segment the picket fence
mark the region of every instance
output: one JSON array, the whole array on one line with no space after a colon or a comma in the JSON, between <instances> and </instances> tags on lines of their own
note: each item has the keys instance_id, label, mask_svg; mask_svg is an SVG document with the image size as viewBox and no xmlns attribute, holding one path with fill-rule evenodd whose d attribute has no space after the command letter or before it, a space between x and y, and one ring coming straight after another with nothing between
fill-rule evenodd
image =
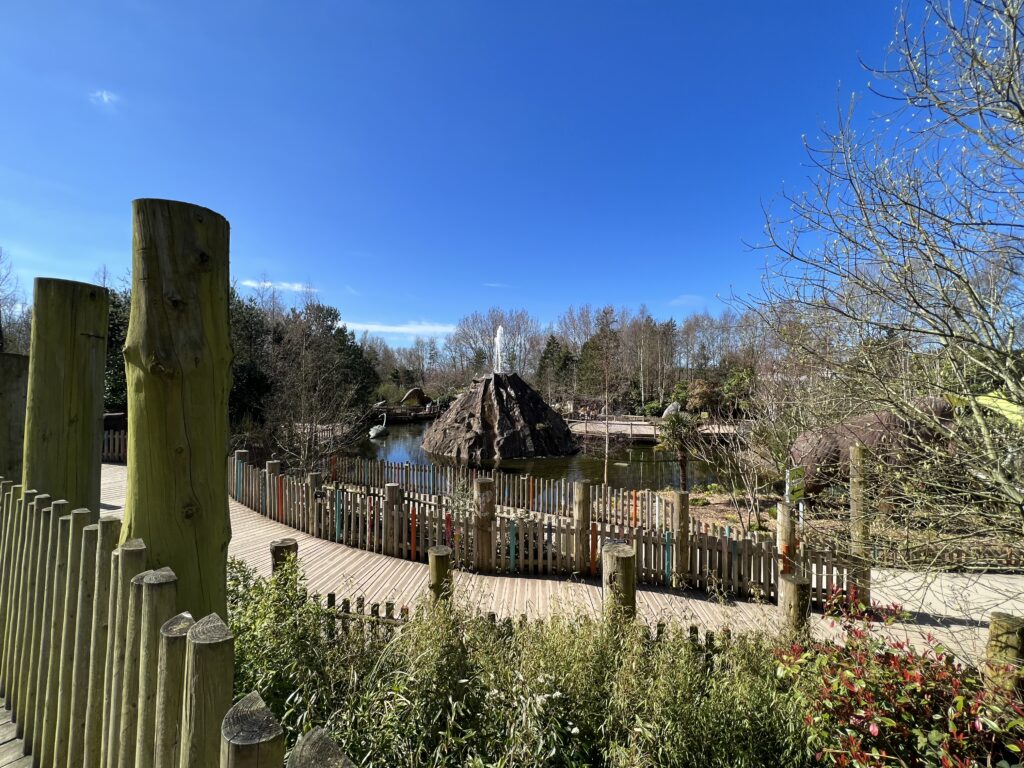
<instances>
[{"instance_id":1,"label":"picket fence","mask_svg":"<svg viewBox=\"0 0 1024 768\"><path fill-rule=\"evenodd\" d=\"M0 478L0 694L13 717L3 748L4 765L55 768L234 768L282 768L286 748L284 731L255 692L232 705L234 667L232 634L216 613L196 621L189 613L177 613L177 577L170 568L146 569L146 545L141 539L128 540L118 547L121 520L84 509L69 510L68 504ZM313 753L325 745L326 735L319 730L295 747L287 765L296 768L324 765Z\"/></svg>"},{"instance_id":2,"label":"picket fence","mask_svg":"<svg viewBox=\"0 0 1024 768\"><path fill-rule=\"evenodd\" d=\"M489 525L494 573L516 575L549 575L593 577L599 575L601 546L608 541L624 541L634 547L638 582L656 586L686 585L710 592L770 600L777 599L778 563L775 540L756 532L744 536L734 529L690 520L683 539L671 526L673 504L660 496L644 508L645 515L623 523L591 518L589 525L568 516L502 505ZM429 547L440 544L452 547L452 566L470 570L480 561L473 506L451 495L402 490L396 487L344 484L324 485L317 474L306 478L272 472L232 455L229 459L229 492L232 498L264 516L318 538L385 555L426 563ZM833 592L846 594L849 572L845 559L833 550L801 546L797 551L796 566L812 579L812 603L820 607Z\"/></svg>"},{"instance_id":3,"label":"picket fence","mask_svg":"<svg viewBox=\"0 0 1024 768\"><path fill-rule=\"evenodd\" d=\"M101 453L101 461L108 463L126 463L128 451L127 431L123 430L116 431L110 430L106 430L103 434L103 439Z\"/></svg>"}]
</instances>

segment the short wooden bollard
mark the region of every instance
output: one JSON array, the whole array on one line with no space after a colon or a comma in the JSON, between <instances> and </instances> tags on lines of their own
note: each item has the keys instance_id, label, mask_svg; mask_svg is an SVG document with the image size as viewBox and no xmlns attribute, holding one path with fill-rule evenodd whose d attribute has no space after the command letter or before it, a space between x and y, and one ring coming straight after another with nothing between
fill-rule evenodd
<instances>
[{"instance_id":1,"label":"short wooden bollard","mask_svg":"<svg viewBox=\"0 0 1024 768\"><path fill-rule=\"evenodd\" d=\"M1024 692L1024 618L1001 612L992 612L989 617L989 633L985 653L984 676L987 688L1007 694Z\"/></svg>"},{"instance_id":2,"label":"short wooden bollard","mask_svg":"<svg viewBox=\"0 0 1024 768\"><path fill-rule=\"evenodd\" d=\"M477 571L483 573L490 573L494 571L495 549L493 534L493 525L496 513L495 500L494 479L487 477L479 477L474 480L474 521L475 549L474 566Z\"/></svg>"},{"instance_id":3,"label":"short wooden bollard","mask_svg":"<svg viewBox=\"0 0 1024 768\"><path fill-rule=\"evenodd\" d=\"M452 586L452 577L450 568L451 562L452 548L442 545L436 545L429 548L428 553L428 564L429 588L435 601L446 599L451 596Z\"/></svg>"},{"instance_id":4,"label":"short wooden bollard","mask_svg":"<svg viewBox=\"0 0 1024 768\"><path fill-rule=\"evenodd\" d=\"M171 618L161 627L157 681L156 726L154 745L154 768L178 768L180 757L180 730L183 694L183 675L188 631L195 623L190 613L184 612Z\"/></svg>"},{"instance_id":5,"label":"short wooden bollard","mask_svg":"<svg viewBox=\"0 0 1024 768\"><path fill-rule=\"evenodd\" d=\"M778 606L786 628L793 631L798 631L805 627L810 612L811 586L810 579L791 573L780 574L778 585Z\"/></svg>"},{"instance_id":6,"label":"short wooden bollard","mask_svg":"<svg viewBox=\"0 0 1024 768\"><path fill-rule=\"evenodd\" d=\"M671 526L673 534L672 571L672 585L675 589L687 586L689 579L689 541L690 527L689 492L672 492L669 497L672 504L672 515Z\"/></svg>"},{"instance_id":7,"label":"short wooden bollard","mask_svg":"<svg viewBox=\"0 0 1024 768\"><path fill-rule=\"evenodd\" d=\"M603 600L606 611L620 612L631 619L636 613L636 555L632 546L621 542L605 544L602 550L602 584Z\"/></svg>"},{"instance_id":8,"label":"short wooden bollard","mask_svg":"<svg viewBox=\"0 0 1024 768\"><path fill-rule=\"evenodd\" d=\"M177 603L177 577L171 568L162 568L151 573L143 581L143 591L138 702L138 721L134 765L140 768L154 764L159 661L161 629L175 614Z\"/></svg>"},{"instance_id":9,"label":"short wooden bollard","mask_svg":"<svg viewBox=\"0 0 1024 768\"><path fill-rule=\"evenodd\" d=\"M221 736L219 727L231 704L234 668L233 635L218 614L210 614L191 627L187 634L181 730L181 753L180 768L210 768L219 762Z\"/></svg>"},{"instance_id":10,"label":"short wooden bollard","mask_svg":"<svg viewBox=\"0 0 1024 768\"><path fill-rule=\"evenodd\" d=\"M299 738L289 757L286 768L352 768L352 764L337 745L323 729L315 728Z\"/></svg>"},{"instance_id":11,"label":"short wooden bollard","mask_svg":"<svg viewBox=\"0 0 1024 768\"><path fill-rule=\"evenodd\" d=\"M229 710L221 725L221 743L220 768L281 768L284 760L285 746L285 736L282 727L257 693L253 692L244 697Z\"/></svg>"},{"instance_id":12,"label":"short wooden bollard","mask_svg":"<svg viewBox=\"0 0 1024 768\"><path fill-rule=\"evenodd\" d=\"M272 572L278 570L287 560L290 556L297 557L298 549L298 542L292 538L283 538L285 539L275 540L270 543L270 550L272 566Z\"/></svg>"}]
</instances>

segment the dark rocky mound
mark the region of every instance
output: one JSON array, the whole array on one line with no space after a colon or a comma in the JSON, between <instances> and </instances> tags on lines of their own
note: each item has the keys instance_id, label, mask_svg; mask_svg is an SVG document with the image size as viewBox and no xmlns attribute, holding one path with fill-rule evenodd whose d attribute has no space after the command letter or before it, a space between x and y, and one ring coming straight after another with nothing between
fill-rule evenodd
<instances>
[{"instance_id":1,"label":"dark rocky mound","mask_svg":"<svg viewBox=\"0 0 1024 768\"><path fill-rule=\"evenodd\" d=\"M565 420L545 402L540 395L516 374L493 374L474 380L472 384L428 430L423 441L423 448L428 452L471 462L532 457L570 455L577 450L575 440Z\"/></svg>"}]
</instances>

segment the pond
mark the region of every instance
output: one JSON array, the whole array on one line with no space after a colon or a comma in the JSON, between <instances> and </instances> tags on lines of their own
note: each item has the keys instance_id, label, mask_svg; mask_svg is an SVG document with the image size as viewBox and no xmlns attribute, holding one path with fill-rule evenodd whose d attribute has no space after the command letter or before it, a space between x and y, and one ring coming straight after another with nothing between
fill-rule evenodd
<instances>
[{"instance_id":1,"label":"pond","mask_svg":"<svg viewBox=\"0 0 1024 768\"><path fill-rule=\"evenodd\" d=\"M668 487L679 487L679 467L674 454L655 450L653 445L633 444L613 446L608 463L608 482L614 487L630 489L662 489ZM514 474L526 474L545 479L589 480L595 483L603 483L605 467L603 442L584 443L580 452L572 456L513 460L501 462L498 470ZM389 436L383 439L365 440L360 451L361 457L399 463L444 465L445 460L435 460L421 448L422 440L428 423L389 425ZM691 460L689 468L690 486L716 481L715 474L711 467Z\"/></svg>"}]
</instances>

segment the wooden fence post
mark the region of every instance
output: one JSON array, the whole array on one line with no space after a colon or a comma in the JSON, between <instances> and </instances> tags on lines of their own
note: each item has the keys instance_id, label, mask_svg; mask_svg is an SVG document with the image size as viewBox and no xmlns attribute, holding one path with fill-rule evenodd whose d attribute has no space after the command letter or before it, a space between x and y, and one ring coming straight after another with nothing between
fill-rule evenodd
<instances>
[{"instance_id":1,"label":"wooden fence post","mask_svg":"<svg viewBox=\"0 0 1024 768\"><path fill-rule=\"evenodd\" d=\"M793 523L790 505L785 502L778 502L777 507L777 548L779 555L779 574L793 574L795 570L796 545L795 540L795 527Z\"/></svg>"},{"instance_id":2,"label":"wooden fence post","mask_svg":"<svg viewBox=\"0 0 1024 768\"><path fill-rule=\"evenodd\" d=\"M282 768L286 744L283 728L255 691L244 697L229 710L221 725L221 743L220 768Z\"/></svg>"},{"instance_id":3,"label":"wooden fence post","mask_svg":"<svg viewBox=\"0 0 1024 768\"><path fill-rule=\"evenodd\" d=\"M671 528L673 532L673 552L672 587L677 588L687 587L689 572L689 542L690 526L689 493L674 491L670 495L672 506L672 515Z\"/></svg>"},{"instance_id":4,"label":"wooden fence post","mask_svg":"<svg viewBox=\"0 0 1024 768\"><path fill-rule=\"evenodd\" d=\"M394 532L397 522L397 512L401 508L403 492L400 483L386 483L384 489L385 494L384 501L384 512L382 524L383 552L390 555L395 555L394 542Z\"/></svg>"},{"instance_id":5,"label":"wooden fence post","mask_svg":"<svg viewBox=\"0 0 1024 768\"><path fill-rule=\"evenodd\" d=\"M275 540L270 543L270 549L272 568L272 572L277 571L287 560L290 555L297 558L298 550L298 544L296 540L292 538L283 538L285 539Z\"/></svg>"},{"instance_id":6,"label":"wooden fence post","mask_svg":"<svg viewBox=\"0 0 1024 768\"><path fill-rule=\"evenodd\" d=\"M177 600L177 577L171 568L161 568L145 577L143 587L138 704L138 721L136 742L134 746L134 765L138 768L151 768L154 763L158 684L159 656L162 626L175 615Z\"/></svg>"},{"instance_id":7,"label":"wooden fence post","mask_svg":"<svg viewBox=\"0 0 1024 768\"><path fill-rule=\"evenodd\" d=\"M32 504L30 557L28 564L28 577L23 588L26 592L25 625L21 666L19 676L24 682L24 689L21 697L22 709L21 717L26 745L30 745L35 731L35 709L37 690L35 686L35 674L39 659L39 648L41 640L45 575L44 568L48 554L44 547L49 543L49 527L52 511L50 496L40 493L34 499Z\"/></svg>"},{"instance_id":8,"label":"wooden fence post","mask_svg":"<svg viewBox=\"0 0 1024 768\"><path fill-rule=\"evenodd\" d=\"M91 644L94 616L97 559L100 525L96 522L83 527L76 626L73 636L72 671L71 677L70 736L68 744L68 765L83 765L91 654Z\"/></svg>"},{"instance_id":9,"label":"wooden fence post","mask_svg":"<svg viewBox=\"0 0 1024 768\"><path fill-rule=\"evenodd\" d=\"M636 555L633 547L625 543L618 542L605 544L602 549L602 589L605 611L621 612L628 618L634 617L636 613Z\"/></svg>"},{"instance_id":10,"label":"wooden fence post","mask_svg":"<svg viewBox=\"0 0 1024 768\"><path fill-rule=\"evenodd\" d=\"M23 484L67 500L72 508L99 509L104 385L109 298L107 290L99 286L63 280L36 278L34 286L32 333L26 406ZM65 381L74 376L74 386L56 386L57 382Z\"/></svg>"},{"instance_id":11,"label":"wooden fence post","mask_svg":"<svg viewBox=\"0 0 1024 768\"><path fill-rule=\"evenodd\" d=\"M868 520L864 503L864 446L859 442L855 442L850 448L850 534L851 576L852 586L856 591L856 601L866 606L871 606L871 568L867 558Z\"/></svg>"},{"instance_id":12,"label":"wooden fence post","mask_svg":"<svg viewBox=\"0 0 1024 768\"><path fill-rule=\"evenodd\" d=\"M32 741L40 740L39 750L33 754L39 757L42 768L51 768L55 765L54 750L58 709L61 645L63 630L63 621L66 592L72 518L68 513L58 517L57 552L53 577L53 593L50 601L50 635L49 650L45 673L41 670L41 678L46 679L46 689L39 692L44 704L43 710L42 733L37 735ZM65 511L66 506L59 511Z\"/></svg>"},{"instance_id":13,"label":"wooden fence post","mask_svg":"<svg viewBox=\"0 0 1024 768\"><path fill-rule=\"evenodd\" d=\"M277 503L277 477L281 472L281 461L277 460L271 460L266 462L266 490L268 515L277 520L280 513Z\"/></svg>"},{"instance_id":14,"label":"wooden fence post","mask_svg":"<svg viewBox=\"0 0 1024 768\"><path fill-rule=\"evenodd\" d=\"M93 621L90 643L90 664L84 734L83 765L87 768L99 768L102 741L104 682L111 616L111 579L117 572L113 555L120 533L121 519L107 516L100 519L96 557L96 584L94 592Z\"/></svg>"},{"instance_id":15,"label":"wooden fence post","mask_svg":"<svg viewBox=\"0 0 1024 768\"><path fill-rule=\"evenodd\" d=\"M190 613L184 612L169 619L161 628L157 677L156 730L154 744L154 768L178 768L180 759L180 731L184 682L183 676L188 631L195 623Z\"/></svg>"},{"instance_id":16,"label":"wooden fence post","mask_svg":"<svg viewBox=\"0 0 1024 768\"><path fill-rule=\"evenodd\" d=\"M811 592L811 583L809 578L792 573L787 573L779 575L778 590L778 607L786 628L792 631L799 631L805 626L810 612Z\"/></svg>"},{"instance_id":17,"label":"wooden fence post","mask_svg":"<svg viewBox=\"0 0 1024 768\"><path fill-rule=\"evenodd\" d=\"M220 744L220 726L231 704L234 666L233 637L221 618L211 613L188 629L185 665L181 733L181 753L180 768L210 768L219 764Z\"/></svg>"},{"instance_id":18,"label":"wooden fence post","mask_svg":"<svg viewBox=\"0 0 1024 768\"><path fill-rule=\"evenodd\" d=\"M1010 695L1024 693L1024 617L1016 616L1002 612L992 612L989 617L989 633L985 653L983 672L986 684L989 689Z\"/></svg>"},{"instance_id":19,"label":"wooden fence post","mask_svg":"<svg viewBox=\"0 0 1024 768\"><path fill-rule=\"evenodd\" d=\"M318 501L316 497L323 485L323 478L321 472L311 472L307 474L307 508L306 512L307 526L307 531L313 536L318 538L322 536L320 527L321 523L318 513Z\"/></svg>"},{"instance_id":20,"label":"wooden fence post","mask_svg":"<svg viewBox=\"0 0 1024 768\"><path fill-rule=\"evenodd\" d=\"M119 550L117 581L111 584L115 606L110 632L112 636L108 641L109 654L104 684L104 728L101 755L102 768L117 768L118 740L120 733L120 694L124 687L125 655L131 581L135 575L145 570L146 554L146 544L140 539L129 539L120 546Z\"/></svg>"},{"instance_id":21,"label":"wooden fence post","mask_svg":"<svg viewBox=\"0 0 1024 768\"><path fill-rule=\"evenodd\" d=\"M573 509L575 549L574 570L581 575L588 573L590 566L592 512L591 507L591 484L589 480L583 480L574 482Z\"/></svg>"},{"instance_id":22,"label":"wooden fence post","mask_svg":"<svg viewBox=\"0 0 1024 768\"><path fill-rule=\"evenodd\" d=\"M493 537L493 523L495 519L495 503L494 480L488 477L477 477L474 483L474 507L475 569L481 573L492 573L495 569L495 547Z\"/></svg>"},{"instance_id":23,"label":"wooden fence post","mask_svg":"<svg viewBox=\"0 0 1024 768\"><path fill-rule=\"evenodd\" d=\"M5 352L0 354L0 476L13 481L20 481L23 473L23 454L29 362L29 356Z\"/></svg>"},{"instance_id":24,"label":"wooden fence post","mask_svg":"<svg viewBox=\"0 0 1024 768\"><path fill-rule=\"evenodd\" d=\"M35 668L30 670L30 682L35 692L34 697L32 737L26 741L26 746L30 747L33 755L39 756L41 751L47 683L51 650L51 639L53 632L54 610L53 606L56 590L55 582L58 575L58 554L62 547L59 537L59 519L66 510L66 502L62 500L53 502L49 509L44 509L44 514L48 514L43 580L39 585L43 592L43 598L40 607L39 645L35 661ZM66 540L63 544L66 566Z\"/></svg>"},{"instance_id":25,"label":"wooden fence post","mask_svg":"<svg viewBox=\"0 0 1024 768\"><path fill-rule=\"evenodd\" d=\"M143 571L132 578L130 584L126 632L123 683L120 693L120 713L117 742L116 763L117 768L133 768L137 740L141 644L142 640L142 614L143 592L145 579L155 571Z\"/></svg>"},{"instance_id":26,"label":"wooden fence post","mask_svg":"<svg viewBox=\"0 0 1024 768\"><path fill-rule=\"evenodd\" d=\"M131 467L159 467L159 471L128 472L122 539L141 538L148 544L147 561L149 568L170 567L177 573L180 604L197 615L226 614L226 569L230 526L227 494L228 396L231 385L231 352L228 316L229 294L229 224L222 216L205 208L167 200L141 199L132 202L133 242L131 309L124 354L129 403L128 450Z\"/></svg>"},{"instance_id":27,"label":"wooden fence post","mask_svg":"<svg viewBox=\"0 0 1024 768\"><path fill-rule=\"evenodd\" d=\"M286 768L352 768L352 764L340 749L323 729L318 727L301 736L290 754Z\"/></svg>"},{"instance_id":28,"label":"wooden fence post","mask_svg":"<svg viewBox=\"0 0 1024 768\"><path fill-rule=\"evenodd\" d=\"M452 575L450 569L450 563L452 552L452 548L442 545L430 546L428 553L428 564L429 588L435 602L450 597L452 589Z\"/></svg>"}]
</instances>

